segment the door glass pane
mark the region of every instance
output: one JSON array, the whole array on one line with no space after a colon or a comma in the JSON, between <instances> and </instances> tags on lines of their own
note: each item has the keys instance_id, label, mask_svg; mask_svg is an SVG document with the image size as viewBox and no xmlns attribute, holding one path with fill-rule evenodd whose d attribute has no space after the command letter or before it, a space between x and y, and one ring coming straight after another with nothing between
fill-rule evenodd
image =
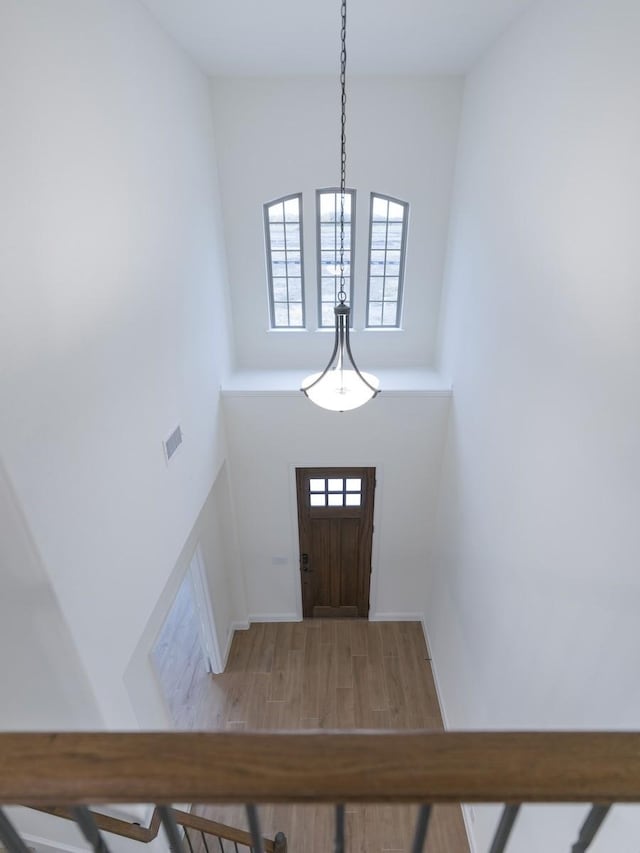
<instances>
[{"instance_id":1,"label":"door glass pane","mask_svg":"<svg viewBox=\"0 0 640 853\"><path fill-rule=\"evenodd\" d=\"M344 481L342 478L338 479L334 479L330 478L328 481L328 487L329 491L338 491L342 492L344 487L343 485Z\"/></svg>"},{"instance_id":2,"label":"door glass pane","mask_svg":"<svg viewBox=\"0 0 640 853\"><path fill-rule=\"evenodd\" d=\"M324 478L310 478L309 485L310 491L314 492L321 491L325 491L325 484L326 482Z\"/></svg>"},{"instance_id":3,"label":"door glass pane","mask_svg":"<svg viewBox=\"0 0 640 853\"><path fill-rule=\"evenodd\" d=\"M346 491L361 491L361 478L347 478L346 483Z\"/></svg>"},{"instance_id":4,"label":"door glass pane","mask_svg":"<svg viewBox=\"0 0 640 853\"><path fill-rule=\"evenodd\" d=\"M317 507L322 506L323 508L326 504L326 499L324 493L320 494L310 494L310 505L313 507Z\"/></svg>"},{"instance_id":5,"label":"door glass pane","mask_svg":"<svg viewBox=\"0 0 640 853\"><path fill-rule=\"evenodd\" d=\"M328 496L328 506L343 506L343 496L341 492L340 493L332 494L330 493Z\"/></svg>"},{"instance_id":6,"label":"door glass pane","mask_svg":"<svg viewBox=\"0 0 640 853\"><path fill-rule=\"evenodd\" d=\"M361 506L361 493L347 493L346 498L346 506Z\"/></svg>"}]
</instances>

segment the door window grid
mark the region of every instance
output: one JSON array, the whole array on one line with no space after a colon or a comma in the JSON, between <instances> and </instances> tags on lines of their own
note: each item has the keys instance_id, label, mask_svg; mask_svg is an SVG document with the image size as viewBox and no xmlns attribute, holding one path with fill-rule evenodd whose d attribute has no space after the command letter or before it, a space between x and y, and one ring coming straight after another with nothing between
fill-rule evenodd
<instances>
[{"instance_id":1,"label":"door window grid","mask_svg":"<svg viewBox=\"0 0 640 853\"><path fill-rule=\"evenodd\" d=\"M301 194L295 194L264 205L264 211L271 328L304 328L303 265L302 240L302 223Z\"/></svg>"},{"instance_id":2,"label":"door window grid","mask_svg":"<svg viewBox=\"0 0 640 853\"><path fill-rule=\"evenodd\" d=\"M334 310L340 285L340 191L336 189L316 190L318 266L319 326L323 328L335 326ZM346 301L353 307L351 299L353 288L353 266L351 262L352 254L355 249L355 190L346 190L344 208L345 225L344 234L344 266Z\"/></svg>"},{"instance_id":3,"label":"door window grid","mask_svg":"<svg viewBox=\"0 0 640 853\"><path fill-rule=\"evenodd\" d=\"M309 478L309 501L311 507L360 507L362 500L362 478Z\"/></svg>"},{"instance_id":4,"label":"door window grid","mask_svg":"<svg viewBox=\"0 0 640 853\"><path fill-rule=\"evenodd\" d=\"M371 200L367 304L367 328L398 327L400 323L406 243L406 228L408 203L392 198L371 193Z\"/></svg>"}]
</instances>

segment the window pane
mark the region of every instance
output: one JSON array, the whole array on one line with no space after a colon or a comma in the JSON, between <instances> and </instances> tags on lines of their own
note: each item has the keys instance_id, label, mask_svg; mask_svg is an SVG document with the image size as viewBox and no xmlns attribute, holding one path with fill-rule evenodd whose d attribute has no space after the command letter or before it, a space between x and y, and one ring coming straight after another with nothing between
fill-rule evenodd
<instances>
[{"instance_id":1,"label":"window pane","mask_svg":"<svg viewBox=\"0 0 640 853\"><path fill-rule=\"evenodd\" d=\"M274 307L275 323L276 327L285 327L289 325L289 321L288 306L286 303L275 303Z\"/></svg>"},{"instance_id":2,"label":"window pane","mask_svg":"<svg viewBox=\"0 0 640 853\"><path fill-rule=\"evenodd\" d=\"M386 244L387 230L387 226L386 222L373 222L371 229L371 249L384 249Z\"/></svg>"},{"instance_id":3,"label":"window pane","mask_svg":"<svg viewBox=\"0 0 640 853\"><path fill-rule=\"evenodd\" d=\"M332 221L336 219L335 210L335 194L331 193L320 193L320 208L321 220L326 221Z\"/></svg>"},{"instance_id":4,"label":"window pane","mask_svg":"<svg viewBox=\"0 0 640 853\"><path fill-rule=\"evenodd\" d=\"M392 251L387 251L385 271L386 276L390 274L389 270L399 270L400 262L400 252L394 250ZM395 275L399 274L396 271Z\"/></svg>"},{"instance_id":5,"label":"window pane","mask_svg":"<svg viewBox=\"0 0 640 853\"><path fill-rule=\"evenodd\" d=\"M382 274L385 261L385 254L386 254L384 250L372 250L371 254L370 263L372 268L378 266L380 267L380 274Z\"/></svg>"},{"instance_id":6,"label":"window pane","mask_svg":"<svg viewBox=\"0 0 640 853\"><path fill-rule=\"evenodd\" d=\"M346 506L361 506L361 497L360 493L348 493L346 496Z\"/></svg>"},{"instance_id":7,"label":"window pane","mask_svg":"<svg viewBox=\"0 0 640 853\"><path fill-rule=\"evenodd\" d=\"M284 203L284 208L285 220L288 222L295 221L299 221L300 218L299 213L299 198L286 199Z\"/></svg>"},{"instance_id":8,"label":"window pane","mask_svg":"<svg viewBox=\"0 0 640 853\"><path fill-rule=\"evenodd\" d=\"M300 328L304 327L302 303L289 302L289 323L290 327Z\"/></svg>"},{"instance_id":9,"label":"window pane","mask_svg":"<svg viewBox=\"0 0 640 853\"><path fill-rule=\"evenodd\" d=\"M271 251L284 250L284 225L270 225L270 233Z\"/></svg>"},{"instance_id":10,"label":"window pane","mask_svg":"<svg viewBox=\"0 0 640 853\"><path fill-rule=\"evenodd\" d=\"M325 484L326 482L324 478L310 478L309 485L310 491L325 491Z\"/></svg>"},{"instance_id":11,"label":"window pane","mask_svg":"<svg viewBox=\"0 0 640 853\"><path fill-rule=\"evenodd\" d=\"M404 210L402 205L393 202L389 202L389 221L402 221L404 217Z\"/></svg>"},{"instance_id":12,"label":"window pane","mask_svg":"<svg viewBox=\"0 0 640 853\"><path fill-rule=\"evenodd\" d=\"M302 297L301 278L289 278L288 289L289 301L295 303L302 303Z\"/></svg>"},{"instance_id":13,"label":"window pane","mask_svg":"<svg viewBox=\"0 0 640 853\"><path fill-rule=\"evenodd\" d=\"M344 487L344 481L342 478L338 479L334 478L330 478L328 481L328 491L342 491Z\"/></svg>"},{"instance_id":14,"label":"window pane","mask_svg":"<svg viewBox=\"0 0 640 853\"><path fill-rule=\"evenodd\" d=\"M326 506L326 501L324 493L322 494L310 494L310 506L315 507Z\"/></svg>"},{"instance_id":15,"label":"window pane","mask_svg":"<svg viewBox=\"0 0 640 853\"><path fill-rule=\"evenodd\" d=\"M373 221L386 221L388 213L388 204L387 200L376 197L373 200L372 217Z\"/></svg>"},{"instance_id":16,"label":"window pane","mask_svg":"<svg viewBox=\"0 0 640 853\"><path fill-rule=\"evenodd\" d=\"M335 252L333 251L321 251L321 259L322 275L328 275L335 276L338 271L337 266L337 260Z\"/></svg>"},{"instance_id":17,"label":"window pane","mask_svg":"<svg viewBox=\"0 0 640 853\"><path fill-rule=\"evenodd\" d=\"M397 307L397 302L385 302L383 309L383 325L388 326L392 326L396 325Z\"/></svg>"},{"instance_id":18,"label":"window pane","mask_svg":"<svg viewBox=\"0 0 640 853\"><path fill-rule=\"evenodd\" d=\"M369 306L368 319L368 326L378 326L382 325L382 303L376 303L370 302Z\"/></svg>"},{"instance_id":19,"label":"window pane","mask_svg":"<svg viewBox=\"0 0 640 853\"><path fill-rule=\"evenodd\" d=\"M274 302L279 303L286 303L288 298L287 278L274 278L273 281Z\"/></svg>"},{"instance_id":20,"label":"window pane","mask_svg":"<svg viewBox=\"0 0 640 853\"><path fill-rule=\"evenodd\" d=\"M300 257L294 254L295 255L288 254L287 257L286 274L289 278L294 277L301 277L300 262Z\"/></svg>"},{"instance_id":21,"label":"window pane","mask_svg":"<svg viewBox=\"0 0 640 853\"><path fill-rule=\"evenodd\" d=\"M282 277L286 276L286 256L284 252L272 252L272 273L273 277Z\"/></svg>"},{"instance_id":22,"label":"window pane","mask_svg":"<svg viewBox=\"0 0 640 853\"><path fill-rule=\"evenodd\" d=\"M343 506L343 496L341 492L337 494L328 494L328 506Z\"/></svg>"},{"instance_id":23,"label":"window pane","mask_svg":"<svg viewBox=\"0 0 640 853\"><path fill-rule=\"evenodd\" d=\"M336 227L335 223L326 223L322 222L320 228L321 248L336 246Z\"/></svg>"},{"instance_id":24,"label":"window pane","mask_svg":"<svg viewBox=\"0 0 640 853\"><path fill-rule=\"evenodd\" d=\"M385 300L389 300L396 301L398 296L399 282L398 278L387 278L385 281Z\"/></svg>"},{"instance_id":25,"label":"window pane","mask_svg":"<svg viewBox=\"0 0 640 853\"><path fill-rule=\"evenodd\" d=\"M322 284L321 297L323 302L328 302L335 303L336 295L335 279L333 278L322 278Z\"/></svg>"},{"instance_id":26,"label":"window pane","mask_svg":"<svg viewBox=\"0 0 640 853\"><path fill-rule=\"evenodd\" d=\"M369 298L371 302L376 301L382 301L383 293L384 277L372 277L370 281Z\"/></svg>"},{"instance_id":27,"label":"window pane","mask_svg":"<svg viewBox=\"0 0 640 853\"><path fill-rule=\"evenodd\" d=\"M300 245L300 228L298 224L292 225L285 225L287 250L298 249Z\"/></svg>"},{"instance_id":28,"label":"window pane","mask_svg":"<svg viewBox=\"0 0 640 853\"><path fill-rule=\"evenodd\" d=\"M346 487L347 491L361 491L361 478L347 478L346 483Z\"/></svg>"},{"instance_id":29,"label":"window pane","mask_svg":"<svg viewBox=\"0 0 640 853\"><path fill-rule=\"evenodd\" d=\"M335 326L334 303L332 302L331 304L323 303L322 306L322 326Z\"/></svg>"},{"instance_id":30,"label":"window pane","mask_svg":"<svg viewBox=\"0 0 640 853\"><path fill-rule=\"evenodd\" d=\"M282 202L277 204L273 205L268 208L268 218L270 222L282 222L284 217L284 206Z\"/></svg>"},{"instance_id":31,"label":"window pane","mask_svg":"<svg viewBox=\"0 0 640 853\"><path fill-rule=\"evenodd\" d=\"M388 227L387 236L387 249L395 249L399 251L401 248L403 227L401 223L390 223Z\"/></svg>"}]
</instances>

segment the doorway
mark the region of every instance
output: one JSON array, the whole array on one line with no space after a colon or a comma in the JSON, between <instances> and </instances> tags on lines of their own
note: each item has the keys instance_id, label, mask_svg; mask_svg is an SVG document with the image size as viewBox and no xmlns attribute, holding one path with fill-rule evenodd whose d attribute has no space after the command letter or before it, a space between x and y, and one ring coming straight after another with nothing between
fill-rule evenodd
<instances>
[{"instance_id":1,"label":"doorway","mask_svg":"<svg viewBox=\"0 0 640 853\"><path fill-rule=\"evenodd\" d=\"M197 714L207 707L207 697L211 688L211 674L220 672L222 668L202 553L198 544L150 653L151 663L170 717L175 727L181 729L196 729L203 726L203 721L198 719Z\"/></svg>"},{"instance_id":2,"label":"doorway","mask_svg":"<svg viewBox=\"0 0 640 853\"><path fill-rule=\"evenodd\" d=\"M368 617L369 607L375 478L375 468L296 468L296 476L303 617Z\"/></svg>"}]
</instances>

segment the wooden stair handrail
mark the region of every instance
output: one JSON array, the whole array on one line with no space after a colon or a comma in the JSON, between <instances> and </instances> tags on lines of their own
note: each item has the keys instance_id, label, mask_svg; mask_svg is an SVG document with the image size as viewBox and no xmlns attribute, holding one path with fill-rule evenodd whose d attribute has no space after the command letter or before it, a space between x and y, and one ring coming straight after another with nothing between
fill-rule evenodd
<instances>
[{"instance_id":1,"label":"wooden stair handrail","mask_svg":"<svg viewBox=\"0 0 640 853\"><path fill-rule=\"evenodd\" d=\"M99 829L112 834L144 843L149 843L157 837L161 824L159 809L155 807L149 826L145 827L138 824L111 817L92 810L91 813ZM249 847L253 844L252 838L249 832L196 815L176 809L172 809L173 816L179 826L201 832ZM55 807L29 806L38 811L68 820L75 821L75 817L70 809ZM274 840L264 838L263 842L265 853L276 853L277 849Z\"/></svg>"},{"instance_id":2,"label":"wooden stair handrail","mask_svg":"<svg viewBox=\"0 0 640 853\"><path fill-rule=\"evenodd\" d=\"M66 806L75 804L126 803L170 804L174 802L208 803L409 802L640 802L640 733L600 732L489 732L443 733L389 731L374 733L357 732L309 733L0 733L0 803Z\"/></svg>"}]
</instances>

